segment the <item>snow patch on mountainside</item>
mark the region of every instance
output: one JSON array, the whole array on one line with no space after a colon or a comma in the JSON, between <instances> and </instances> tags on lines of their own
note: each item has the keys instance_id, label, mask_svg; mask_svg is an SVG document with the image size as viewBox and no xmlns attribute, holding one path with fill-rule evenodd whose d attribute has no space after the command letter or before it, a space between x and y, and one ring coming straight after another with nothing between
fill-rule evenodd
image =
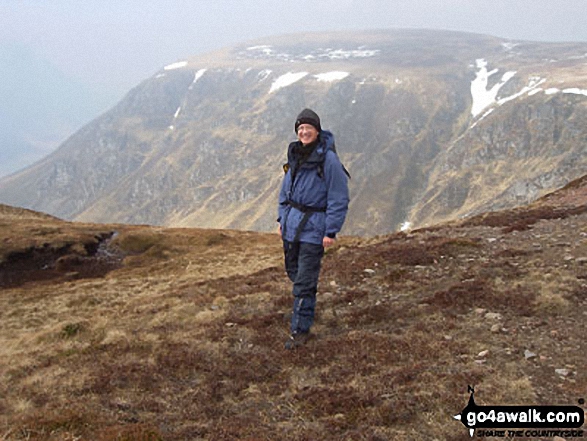
<instances>
[{"instance_id":1,"label":"snow patch on mountainside","mask_svg":"<svg viewBox=\"0 0 587 441\"><path fill-rule=\"evenodd\" d=\"M167 70L172 70L182 68L188 65L188 62L186 61L181 61L179 62L173 63L164 67L164 70L169 71Z\"/></svg>"},{"instance_id":2,"label":"snow patch on mountainside","mask_svg":"<svg viewBox=\"0 0 587 441\"><path fill-rule=\"evenodd\" d=\"M283 75L278 78L272 83L269 93L272 93L280 89L291 85L295 83L305 77L309 72L300 72L296 73L290 72Z\"/></svg>"},{"instance_id":3,"label":"snow patch on mountainside","mask_svg":"<svg viewBox=\"0 0 587 441\"><path fill-rule=\"evenodd\" d=\"M488 62L484 59L477 59L476 64L478 71L475 78L471 83L471 93L473 102L471 112L472 116L475 117L479 115L485 109L496 102L496 98L499 91L516 73L515 71L506 72L502 77L500 82L494 85L491 89L487 89L490 77L499 71L497 68L489 72L487 69Z\"/></svg>"},{"instance_id":4,"label":"snow patch on mountainside","mask_svg":"<svg viewBox=\"0 0 587 441\"><path fill-rule=\"evenodd\" d=\"M204 73L208 70L204 68L199 70L195 73L193 82L192 83L189 87L188 90L192 90L195 83L199 82L198 81L204 74Z\"/></svg>"},{"instance_id":5,"label":"snow patch on mountainside","mask_svg":"<svg viewBox=\"0 0 587 441\"><path fill-rule=\"evenodd\" d=\"M356 50L345 50L341 49L333 50L329 49L321 56L334 60L346 59L355 58L369 58L377 56L380 52L380 50L367 50L360 48Z\"/></svg>"},{"instance_id":6,"label":"snow patch on mountainside","mask_svg":"<svg viewBox=\"0 0 587 441\"><path fill-rule=\"evenodd\" d=\"M325 73L314 75L314 77L320 82L332 82L342 80L350 75L350 73L348 72L335 71L331 72Z\"/></svg>"},{"instance_id":7,"label":"snow patch on mountainside","mask_svg":"<svg viewBox=\"0 0 587 441\"><path fill-rule=\"evenodd\" d=\"M501 81L494 85L491 89L487 90L488 81L490 76L498 72L497 68L488 73L487 69L487 62L483 59L477 59L477 66L479 70L476 77L472 82L471 87L471 92L473 99L473 104L471 112L474 118L477 118L470 128L474 128L478 123L489 115L498 107L523 96L533 96L541 92L547 95L554 95L559 93L580 95L587 96L587 89L573 88L568 88L561 90L557 88L549 88L545 89L541 87L547 80L538 76L531 76L528 81L528 85L524 87L518 92L509 96L497 99L499 91L505 83L515 76L516 72L511 71L506 73L502 76Z\"/></svg>"},{"instance_id":8,"label":"snow patch on mountainside","mask_svg":"<svg viewBox=\"0 0 587 441\"><path fill-rule=\"evenodd\" d=\"M271 75L272 71L273 70L267 69L263 69L265 70L260 71L257 76L258 76L260 82L265 80L266 79Z\"/></svg>"},{"instance_id":9,"label":"snow patch on mountainside","mask_svg":"<svg viewBox=\"0 0 587 441\"><path fill-rule=\"evenodd\" d=\"M572 88L568 88L563 90L563 93L568 94L575 94L587 96L587 90L585 89Z\"/></svg>"},{"instance_id":10,"label":"snow patch on mountainside","mask_svg":"<svg viewBox=\"0 0 587 441\"><path fill-rule=\"evenodd\" d=\"M247 48L247 51L259 51L268 55L272 54L273 52L270 45L257 45L259 46L254 46Z\"/></svg>"},{"instance_id":11,"label":"snow patch on mountainside","mask_svg":"<svg viewBox=\"0 0 587 441\"><path fill-rule=\"evenodd\" d=\"M196 83L204 74L207 70L208 69L204 69L206 68L198 70L195 74L194 79L192 84Z\"/></svg>"},{"instance_id":12,"label":"snow patch on mountainside","mask_svg":"<svg viewBox=\"0 0 587 441\"><path fill-rule=\"evenodd\" d=\"M362 58L369 58L378 56L382 52L378 49L369 49L364 46L351 49L340 48L336 49L332 48L318 48L309 52L301 52L297 54L275 50L271 45L260 45L249 47L239 52L236 59L275 59L292 62L295 61L314 62L334 60L344 60Z\"/></svg>"},{"instance_id":13,"label":"snow patch on mountainside","mask_svg":"<svg viewBox=\"0 0 587 441\"><path fill-rule=\"evenodd\" d=\"M502 77L502 81L494 86L492 90L497 88L497 91L489 97L485 97L486 101L482 101L482 103L487 105L482 109L474 109L480 111L492 105L502 106L508 102L512 101L525 95L532 96L544 90L538 86L540 86L548 80L537 76L533 76L529 78L528 85L524 87L518 92L509 96L498 99L495 98L502 85L514 76L516 72L508 72ZM482 120L494 111L496 107L492 107L483 113L471 127L473 128ZM478 103L479 107L482 105ZM475 97L473 99L475 103Z\"/></svg>"},{"instance_id":14,"label":"snow patch on mountainside","mask_svg":"<svg viewBox=\"0 0 587 441\"><path fill-rule=\"evenodd\" d=\"M408 232L410 231L412 227L412 223L408 221L404 221L401 225L400 227L400 231L404 232Z\"/></svg>"},{"instance_id":15,"label":"snow patch on mountainside","mask_svg":"<svg viewBox=\"0 0 587 441\"><path fill-rule=\"evenodd\" d=\"M504 42L503 44L502 42L502 46L506 52L511 52L515 47L519 46L519 43L508 42Z\"/></svg>"},{"instance_id":16,"label":"snow patch on mountainside","mask_svg":"<svg viewBox=\"0 0 587 441\"><path fill-rule=\"evenodd\" d=\"M502 105L506 103L522 96L526 94L531 95L536 93L540 90L539 86L547 80L539 77L531 77L528 85L523 88L517 93L510 96L499 99L497 102L498 105Z\"/></svg>"}]
</instances>

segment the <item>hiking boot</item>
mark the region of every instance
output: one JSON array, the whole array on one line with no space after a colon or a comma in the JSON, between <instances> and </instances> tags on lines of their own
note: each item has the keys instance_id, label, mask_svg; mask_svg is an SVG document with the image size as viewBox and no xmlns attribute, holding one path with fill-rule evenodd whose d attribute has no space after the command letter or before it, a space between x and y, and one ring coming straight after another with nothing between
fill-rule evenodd
<instances>
[{"instance_id":1,"label":"hiking boot","mask_svg":"<svg viewBox=\"0 0 587 441\"><path fill-rule=\"evenodd\" d=\"M299 332L291 335L287 341L285 343L285 349L291 350L295 349L300 346L304 345L309 339L311 335L307 332L305 333Z\"/></svg>"}]
</instances>

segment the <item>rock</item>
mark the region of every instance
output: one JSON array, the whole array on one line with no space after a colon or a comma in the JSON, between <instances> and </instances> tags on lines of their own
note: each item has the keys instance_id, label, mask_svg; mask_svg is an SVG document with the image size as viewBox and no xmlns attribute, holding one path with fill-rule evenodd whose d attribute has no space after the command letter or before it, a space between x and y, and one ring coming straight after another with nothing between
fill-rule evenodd
<instances>
[{"instance_id":1,"label":"rock","mask_svg":"<svg viewBox=\"0 0 587 441\"><path fill-rule=\"evenodd\" d=\"M555 369L555 373L560 376L565 377L569 376L571 372L569 371L571 370L564 368L560 368L562 369Z\"/></svg>"},{"instance_id":2,"label":"rock","mask_svg":"<svg viewBox=\"0 0 587 441\"><path fill-rule=\"evenodd\" d=\"M371 269L365 269L363 272L369 275L373 275L375 274L375 270Z\"/></svg>"},{"instance_id":3,"label":"rock","mask_svg":"<svg viewBox=\"0 0 587 441\"><path fill-rule=\"evenodd\" d=\"M494 324L491 328L491 332L494 333L499 333L501 330L502 329L500 324Z\"/></svg>"},{"instance_id":4,"label":"rock","mask_svg":"<svg viewBox=\"0 0 587 441\"><path fill-rule=\"evenodd\" d=\"M563 260L568 262L569 261L575 260L574 259L574 257L569 255L565 256L564 256Z\"/></svg>"},{"instance_id":5,"label":"rock","mask_svg":"<svg viewBox=\"0 0 587 441\"><path fill-rule=\"evenodd\" d=\"M500 320L502 319L502 315L500 313L496 313L488 312L489 313L485 314L485 319L490 320Z\"/></svg>"},{"instance_id":6,"label":"rock","mask_svg":"<svg viewBox=\"0 0 587 441\"><path fill-rule=\"evenodd\" d=\"M537 357L537 354L527 349L524 352L525 359L529 360Z\"/></svg>"},{"instance_id":7,"label":"rock","mask_svg":"<svg viewBox=\"0 0 587 441\"><path fill-rule=\"evenodd\" d=\"M335 287L337 286L337 282L333 280L333 281L330 282L330 286Z\"/></svg>"},{"instance_id":8,"label":"rock","mask_svg":"<svg viewBox=\"0 0 587 441\"><path fill-rule=\"evenodd\" d=\"M587 264L587 257L580 257L575 260L575 262L581 265L583 265Z\"/></svg>"},{"instance_id":9,"label":"rock","mask_svg":"<svg viewBox=\"0 0 587 441\"><path fill-rule=\"evenodd\" d=\"M333 293L329 291L324 291L326 292L320 293L320 294L322 298L330 298L334 295Z\"/></svg>"},{"instance_id":10,"label":"rock","mask_svg":"<svg viewBox=\"0 0 587 441\"><path fill-rule=\"evenodd\" d=\"M482 308L477 308L476 310L475 308L475 313L479 315L481 315L485 314L487 310Z\"/></svg>"},{"instance_id":11,"label":"rock","mask_svg":"<svg viewBox=\"0 0 587 441\"><path fill-rule=\"evenodd\" d=\"M483 351L482 351L476 356L480 358L484 358L489 354L489 350L485 350Z\"/></svg>"}]
</instances>

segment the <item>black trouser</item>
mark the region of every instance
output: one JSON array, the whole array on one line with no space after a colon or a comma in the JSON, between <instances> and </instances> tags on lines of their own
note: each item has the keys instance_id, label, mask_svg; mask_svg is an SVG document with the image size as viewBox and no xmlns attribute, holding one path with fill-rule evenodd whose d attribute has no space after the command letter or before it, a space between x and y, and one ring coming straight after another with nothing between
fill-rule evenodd
<instances>
[{"instance_id":1,"label":"black trouser","mask_svg":"<svg viewBox=\"0 0 587 441\"><path fill-rule=\"evenodd\" d=\"M314 320L317 288L322 258L324 254L324 247L320 245L302 242L289 242L284 240L284 246L285 266L288 276L293 283L293 293L294 299L292 320L291 321L291 330L292 334L302 332L302 333L309 332Z\"/></svg>"}]
</instances>

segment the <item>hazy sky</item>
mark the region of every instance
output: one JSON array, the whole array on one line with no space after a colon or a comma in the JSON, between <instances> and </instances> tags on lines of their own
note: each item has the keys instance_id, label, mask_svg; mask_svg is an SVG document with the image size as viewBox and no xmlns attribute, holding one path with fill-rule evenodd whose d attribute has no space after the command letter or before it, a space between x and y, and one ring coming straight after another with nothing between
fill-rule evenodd
<instances>
[{"instance_id":1,"label":"hazy sky","mask_svg":"<svg viewBox=\"0 0 587 441\"><path fill-rule=\"evenodd\" d=\"M587 0L287 0L7 0L0 0L0 43L18 43L28 45L40 56L49 60L67 74L78 80L122 93L148 77L165 65L189 56L260 37L293 32L385 28L430 28L468 31L508 38L547 41L587 41Z\"/></svg>"}]
</instances>

